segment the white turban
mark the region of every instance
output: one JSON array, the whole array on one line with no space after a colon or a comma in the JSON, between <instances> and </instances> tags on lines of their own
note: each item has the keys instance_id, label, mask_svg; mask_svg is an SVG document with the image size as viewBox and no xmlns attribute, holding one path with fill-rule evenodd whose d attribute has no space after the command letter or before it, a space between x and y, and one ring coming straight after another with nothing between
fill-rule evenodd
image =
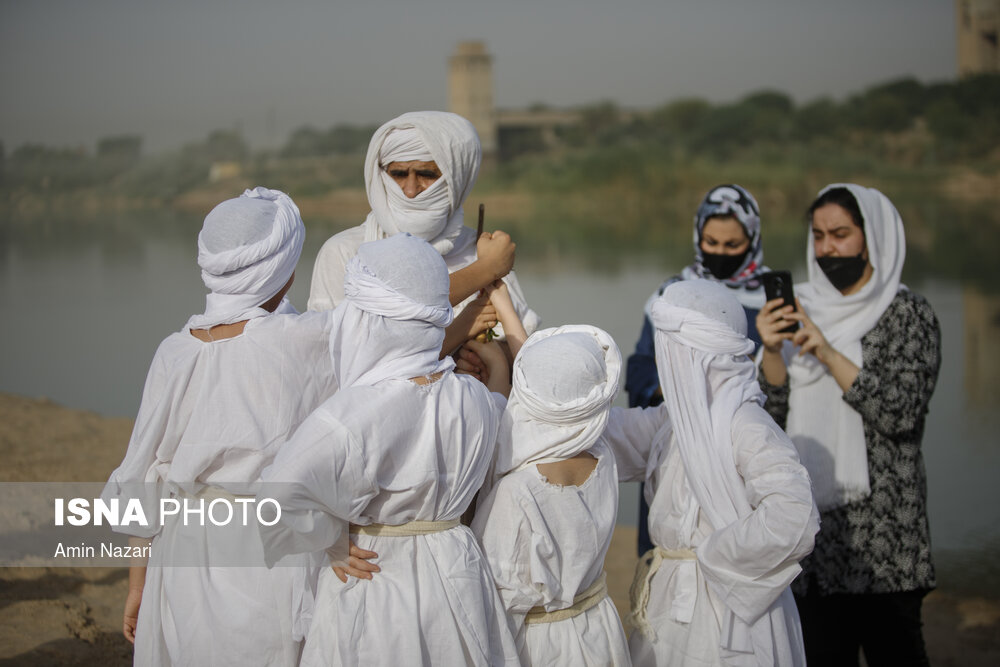
<instances>
[{"instance_id":1,"label":"white turban","mask_svg":"<svg viewBox=\"0 0 1000 667\"><path fill-rule=\"evenodd\" d=\"M364 224L366 242L405 232L426 240L443 256L463 249L465 245L475 241L474 234L462 234L464 223L462 206L477 177L481 161L481 147L478 136L471 123L459 115L446 112L424 111L403 114L380 127L372 137L365 162L365 179L368 198L372 210ZM385 172L384 167L392 162L405 162L414 160L435 162L443 175L435 183L412 199L407 198L397 183Z\"/></svg>"},{"instance_id":2,"label":"white turban","mask_svg":"<svg viewBox=\"0 0 1000 667\"><path fill-rule=\"evenodd\" d=\"M453 312L449 300L449 276L443 259L427 242L407 234L400 234L387 239L362 244L357 254L347 265L345 280L345 300L334 311L331 338L331 351L335 372L341 387L372 385L384 379L426 376L455 367L451 357L439 360L445 327L452 322Z\"/></svg>"},{"instance_id":3,"label":"white turban","mask_svg":"<svg viewBox=\"0 0 1000 667\"><path fill-rule=\"evenodd\" d=\"M842 399L844 393L826 367L812 355L798 355L790 344L783 351L788 369L790 388L787 429L812 480L815 499L820 510L824 511L867 496L871 492L862 417ZM807 243L808 282L794 287L806 312L830 344L860 368L862 364L861 338L875 326L901 288L901 275L905 257L905 236L901 217L889 199L877 190L853 184L834 184L822 189L820 195L833 188L845 188L853 195L861 211L869 261L873 268L872 278L857 292L846 296L831 284L817 262L812 236Z\"/></svg>"},{"instance_id":4,"label":"white turban","mask_svg":"<svg viewBox=\"0 0 1000 667\"><path fill-rule=\"evenodd\" d=\"M187 328L203 328L240 321L267 314L260 306L280 291L291 277L300 256L305 234L304 225L296 204L283 192L259 187L244 192L242 196L222 202L207 215L198 238L198 263L202 270L202 279L210 291L206 298L206 313L190 318Z\"/></svg>"},{"instance_id":5,"label":"white turban","mask_svg":"<svg viewBox=\"0 0 1000 667\"><path fill-rule=\"evenodd\" d=\"M612 401L617 394L621 368L620 351L611 336L603 330L588 325L569 325L538 331L527 339L514 362L512 389L498 443L496 474L501 475L527 465L568 459L588 450L605 430Z\"/></svg>"}]
</instances>

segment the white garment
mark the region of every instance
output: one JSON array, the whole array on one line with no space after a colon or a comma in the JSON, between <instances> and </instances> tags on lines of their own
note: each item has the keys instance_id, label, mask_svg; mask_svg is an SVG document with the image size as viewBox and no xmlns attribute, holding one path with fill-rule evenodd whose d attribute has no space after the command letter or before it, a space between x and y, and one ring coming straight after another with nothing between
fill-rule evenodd
<instances>
[{"instance_id":1,"label":"white garment","mask_svg":"<svg viewBox=\"0 0 1000 667\"><path fill-rule=\"evenodd\" d=\"M616 609L609 596L578 616L549 623L524 624L524 616L533 607L544 607L548 612L573 606L574 597L587 589L600 577L616 520L618 487L614 456L599 438L589 451L597 458L597 466L581 486L558 486L549 483L533 464L503 477L477 510L473 529L482 544L505 606L514 621L524 665L630 665L625 635Z\"/></svg>"},{"instance_id":2,"label":"white garment","mask_svg":"<svg viewBox=\"0 0 1000 667\"><path fill-rule=\"evenodd\" d=\"M308 303L309 310L331 310L344 301L344 278L347 265L365 239L364 225L341 231L326 241L318 253L313 272ZM540 317L529 307L514 271L510 271L502 280L507 284L512 301L528 335L534 334L541 322ZM450 274L468 266L476 260L475 231L464 227L461 235L469 237L469 243L463 246L461 251L455 251L444 257ZM472 295L453 307L456 318L477 295ZM502 324L493 328L499 334L503 333Z\"/></svg>"},{"instance_id":3,"label":"white garment","mask_svg":"<svg viewBox=\"0 0 1000 667\"><path fill-rule=\"evenodd\" d=\"M311 604L305 558L301 567L264 568L260 538L255 525L227 535L227 545L241 553L241 563L256 562L261 566L173 567L179 557L189 559L197 552L217 560L218 530L185 531L185 544L179 545L173 521L159 533L156 505L160 497L195 494L211 486L236 494L253 494L263 469L271 462L278 449L310 411L337 390L329 355L330 313L311 313L303 315L270 315L251 318L240 336L207 343L193 337L187 327L163 340L151 364L133 434L122 464L112 473L102 495L106 500L145 496L151 526L147 531L133 524L121 531L154 539L138 621L135 647L136 665L197 665L296 664Z\"/></svg>"},{"instance_id":4,"label":"white garment","mask_svg":"<svg viewBox=\"0 0 1000 667\"><path fill-rule=\"evenodd\" d=\"M666 420L664 405L654 409L612 409L606 436L616 456L620 481L646 481L645 496L650 505L649 528L653 543L667 550L694 549L697 560L666 559L652 579L647 614L656 638L648 638L636 630L630 637L631 657L634 665L700 666L705 665L805 665L804 651L796 606L784 577L811 549L818 522L807 476L786 436L756 402L743 403L732 417L732 460L744 483L745 498L754 511L731 524L715 529L701 509L690 486L676 439ZM721 648L731 607L743 608L754 601L740 591L773 584L775 599L755 617L741 618L743 622L767 629L773 655L738 653Z\"/></svg>"},{"instance_id":5,"label":"white garment","mask_svg":"<svg viewBox=\"0 0 1000 667\"><path fill-rule=\"evenodd\" d=\"M788 370L790 390L786 429L812 479L817 505L824 511L867 496L870 492L866 445L862 417L843 400L843 391L827 368L812 355L799 355L797 349L786 341L782 351ZM852 184L833 184L821 191L820 195L833 188L847 188L855 198L862 214L869 260L874 270L871 278L857 293L845 296L831 284L817 262L812 238L807 243L808 282L794 287L805 311L832 346L860 368L862 364L861 338L874 327L898 293L905 256L905 236L900 215L887 197L877 190Z\"/></svg>"},{"instance_id":6,"label":"white garment","mask_svg":"<svg viewBox=\"0 0 1000 667\"><path fill-rule=\"evenodd\" d=\"M282 505L281 523L261 529L270 559L290 552L320 549L339 544L342 555L349 522L362 525L373 523L397 525L413 521L440 521L460 518L485 478L500 421L503 399L490 393L476 380L447 371L439 380L423 387L404 379L386 379L374 385L345 388L309 417L265 473L266 481L287 483L268 486ZM356 545L380 554L375 561L381 569L370 581L351 578L343 585L328 567L321 574L315 612L302 660L302 665L476 665L517 664L516 645L485 559L469 528L461 526L440 533L402 537L354 535Z\"/></svg>"}]
</instances>

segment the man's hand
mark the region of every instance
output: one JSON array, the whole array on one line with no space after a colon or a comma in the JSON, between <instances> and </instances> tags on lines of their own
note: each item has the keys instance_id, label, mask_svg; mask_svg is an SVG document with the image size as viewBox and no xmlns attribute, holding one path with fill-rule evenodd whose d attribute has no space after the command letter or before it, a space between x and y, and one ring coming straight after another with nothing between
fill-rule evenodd
<instances>
[{"instance_id":1,"label":"man's hand","mask_svg":"<svg viewBox=\"0 0 1000 667\"><path fill-rule=\"evenodd\" d=\"M484 232L477 241L477 261L481 263L490 278L489 283L506 276L514 267L516 245L508 234L500 230L492 232Z\"/></svg>"}]
</instances>

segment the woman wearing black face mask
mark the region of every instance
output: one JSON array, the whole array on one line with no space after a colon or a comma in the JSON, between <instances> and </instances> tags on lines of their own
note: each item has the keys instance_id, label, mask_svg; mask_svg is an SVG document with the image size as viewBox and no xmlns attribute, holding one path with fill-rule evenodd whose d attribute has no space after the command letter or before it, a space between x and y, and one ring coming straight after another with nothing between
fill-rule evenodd
<instances>
[{"instance_id":1,"label":"woman wearing black face mask","mask_svg":"<svg viewBox=\"0 0 1000 667\"><path fill-rule=\"evenodd\" d=\"M796 313L776 299L765 304L756 319L763 344L760 381L767 396L766 409L791 437L812 480L814 496L822 516L813 554L802 562L803 573L793 582L810 666L857 664L860 647L868 665L927 665L920 620L922 597L935 586L926 508L926 476L920 447L928 404L936 382L940 361L940 330L929 303L899 283L905 255L905 238L899 213L881 192L849 183L825 187L809 210L812 238L807 247L809 282L795 287L801 307ZM793 320L802 324L795 333L780 333Z\"/></svg>"},{"instance_id":2,"label":"woman wearing black face mask","mask_svg":"<svg viewBox=\"0 0 1000 667\"><path fill-rule=\"evenodd\" d=\"M679 281L699 278L717 281L732 289L747 315L748 327L747 335L758 349L761 342L755 323L757 312L766 302L759 274L770 270L764 266L759 206L751 194L739 185L726 184L714 187L705 195L694 218L694 262L663 283L646 302L643 326L635 351L628 359L625 386L631 407L646 407L659 405L663 400L656 368L653 329L649 315L650 307L669 285ZM638 549L640 555L652 548L646 524L648 507L640 496L639 542Z\"/></svg>"}]
</instances>

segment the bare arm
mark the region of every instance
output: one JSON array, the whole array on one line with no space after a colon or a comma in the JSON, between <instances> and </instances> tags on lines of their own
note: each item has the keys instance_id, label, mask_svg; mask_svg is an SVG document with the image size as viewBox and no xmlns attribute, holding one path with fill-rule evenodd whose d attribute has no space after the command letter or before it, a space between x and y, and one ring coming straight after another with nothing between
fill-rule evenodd
<instances>
[{"instance_id":1,"label":"bare arm","mask_svg":"<svg viewBox=\"0 0 1000 667\"><path fill-rule=\"evenodd\" d=\"M509 235L501 231L483 233L477 241L477 260L468 266L454 272L450 276L449 298L452 305L457 305L467 298L507 275L513 269L516 246Z\"/></svg>"},{"instance_id":2,"label":"bare arm","mask_svg":"<svg viewBox=\"0 0 1000 667\"><path fill-rule=\"evenodd\" d=\"M144 587L148 557L144 556L133 556L129 570L129 587L123 617L123 633L126 639L134 644L138 618ZM129 546L134 549L139 548L143 554L147 553L151 540L137 537L129 537Z\"/></svg>"},{"instance_id":3,"label":"bare arm","mask_svg":"<svg viewBox=\"0 0 1000 667\"><path fill-rule=\"evenodd\" d=\"M481 343L471 339L465 345L479 356L479 358L488 366L488 378L486 385L489 390L503 395L508 398L511 390L509 368L507 358L497 342Z\"/></svg>"},{"instance_id":4,"label":"bare arm","mask_svg":"<svg viewBox=\"0 0 1000 667\"><path fill-rule=\"evenodd\" d=\"M487 289L490 299L496 311L498 321L502 324L512 359L515 358L527 338L527 334L512 302L507 285L500 280Z\"/></svg>"}]
</instances>

